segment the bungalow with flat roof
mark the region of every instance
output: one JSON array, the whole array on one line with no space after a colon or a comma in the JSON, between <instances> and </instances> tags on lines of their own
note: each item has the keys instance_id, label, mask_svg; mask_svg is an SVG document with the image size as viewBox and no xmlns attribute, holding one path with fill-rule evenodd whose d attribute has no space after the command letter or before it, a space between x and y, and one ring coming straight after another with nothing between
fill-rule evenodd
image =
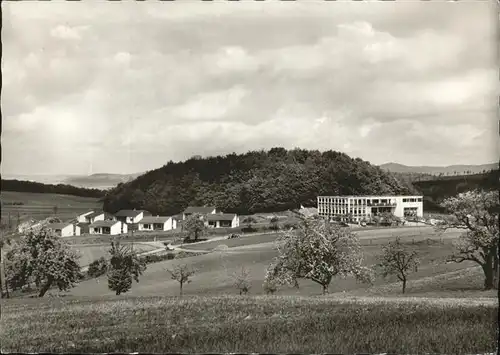
<instances>
[{"instance_id":1,"label":"bungalow with flat roof","mask_svg":"<svg viewBox=\"0 0 500 355\"><path fill-rule=\"evenodd\" d=\"M177 225L177 221L171 216L146 216L138 222L138 231L166 231L176 229Z\"/></svg>"},{"instance_id":2,"label":"bungalow with flat roof","mask_svg":"<svg viewBox=\"0 0 500 355\"><path fill-rule=\"evenodd\" d=\"M149 212L143 210L139 210L133 209L135 210L121 210L114 214L115 218L119 221L129 224L135 224L139 222L144 216L150 214Z\"/></svg>"},{"instance_id":3,"label":"bungalow with flat roof","mask_svg":"<svg viewBox=\"0 0 500 355\"><path fill-rule=\"evenodd\" d=\"M216 207L211 206L205 207L207 206L201 207L195 207L189 206L191 207L188 207L183 211L182 218L184 220L188 217L193 214L199 214L204 215L215 214L217 211Z\"/></svg>"},{"instance_id":4,"label":"bungalow with flat roof","mask_svg":"<svg viewBox=\"0 0 500 355\"><path fill-rule=\"evenodd\" d=\"M93 223L89 225L89 234L98 234L117 235L127 233L127 224L120 221L112 220L101 220Z\"/></svg>"},{"instance_id":5,"label":"bungalow with flat roof","mask_svg":"<svg viewBox=\"0 0 500 355\"><path fill-rule=\"evenodd\" d=\"M77 236L81 234L80 231L80 227L71 223L48 223L47 228L51 230L59 236L62 237L66 237Z\"/></svg>"},{"instance_id":6,"label":"bungalow with flat roof","mask_svg":"<svg viewBox=\"0 0 500 355\"><path fill-rule=\"evenodd\" d=\"M206 215L206 225L210 228L235 228L239 226L239 219L238 215L234 214L218 213L210 214Z\"/></svg>"}]
</instances>

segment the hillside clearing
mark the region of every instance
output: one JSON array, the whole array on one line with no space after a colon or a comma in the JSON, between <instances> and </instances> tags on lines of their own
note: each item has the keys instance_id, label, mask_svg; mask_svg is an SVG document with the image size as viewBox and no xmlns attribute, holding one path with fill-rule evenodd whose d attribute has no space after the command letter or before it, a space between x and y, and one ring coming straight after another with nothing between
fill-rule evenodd
<instances>
[{"instance_id":1,"label":"hillside clearing","mask_svg":"<svg viewBox=\"0 0 500 355\"><path fill-rule=\"evenodd\" d=\"M96 198L83 197L67 195L40 193L14 192L10 191L1 191L2 213L2 220L6 221L10 212L12 222L16 224L18 212L22 221L32 218L37 220L53 216L59 217L63 220L69 220L74 218L80 213L95 209L102 209L102 203ZM55 205L57 208L57 213L53 213ZM19 205L12 205L12 203L23 203Z\"/></svg>"}]
</instances>

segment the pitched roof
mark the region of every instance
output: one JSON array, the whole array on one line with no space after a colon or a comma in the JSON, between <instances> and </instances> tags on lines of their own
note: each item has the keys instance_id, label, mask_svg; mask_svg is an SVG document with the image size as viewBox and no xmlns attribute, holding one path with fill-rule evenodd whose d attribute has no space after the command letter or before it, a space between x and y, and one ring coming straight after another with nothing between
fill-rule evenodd
<instances>
[{"instance_id":1,"label":"pitched roof","mask_svg":"<svg viewBox=\"0 0 500 355\"><path fill-rule=\"evenodd\" d=\"M116 213L115 214L116 217L135 217L144 212L143 210L121 210Z\"/></svg>"},{"instance_id":2,"label":"pitched roof","mask_svg":"<svg viewBox=\"0 0 500 355\"><path fill-rule=\"evenodd\" d=\"M47 225L47 228L54 229L62 229L66 227L71 225L71 223L51 223Z\"/></svg>"},{"instance_id":3,"label":"pitched roof","mask_svg":"<svg viewBox=\"0 0 500 355\"><path fill-rule=\"evenodd\" d=\"M146 223L151 224L158 223L162 223L162 224L168 221L171 217L167 216L147 216L143 218L137 223L142 224Z\"/></svg>"},{"instance_id":4,"label":"pitched roof","mask_svg":"<svg viewBox=\"0 0 500 355\"><path fill-rule=\"evenodd\" d=\"M207 220L210 221L232 221L236 216L236 214L227 214L221 213L219 214L208 214L207 216Z\"/></svg>"},{"instance_id":5,"label":"pitched roof","mask_svg":"<svg viewBox=\"0 0 500 355\"><path fill-rule=\"evenodd\" d=\"M95 211L93 212L92 213L85 216L87 218L92 218L100 215L106 212L100 211Z\"/></svg>"},{"instance_id":6,"label":"pitched roof","mask_svg":"<svg viewBox=\"0 0 500 355\"><path fill-rule=\"evenodd\" d=\"M217 208L215 207L210 207L212 206L204 207L196 207L188 206L184 211L184 213L195 213L206 214L210 213Z\"/></svg>"},{"instance_id":7,"label":"pitched roof","mask_svg":"<svg viewBox=\"0 0 500 355\"><path fill-rule=\"evenodd\" d=\"M103 220L105 221L99 220L101 221L97 221L89 225L91 226L88 226L93 228L100 227L109 227L113 226L118 223L120 223L119 221L115 221Z\"/></svg>"},{"instance_id":8,"label":"pitched roof","mask_svg":"<svg viewBox=\"0 0 500 355\"><path fill-rule=\"evenodd\" d=\"M79 216L87 216L93 213L95 213L95 211L93 210L88 210L90 211L83 212L78 215Z\"/></svg>"}]
</instances>

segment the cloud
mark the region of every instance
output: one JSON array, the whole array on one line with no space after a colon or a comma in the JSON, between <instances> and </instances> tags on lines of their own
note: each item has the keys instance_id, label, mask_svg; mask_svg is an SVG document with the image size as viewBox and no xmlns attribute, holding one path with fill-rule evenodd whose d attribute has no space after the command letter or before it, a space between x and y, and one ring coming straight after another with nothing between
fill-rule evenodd
<instances>
[{"instance_id":1,"label":"cloud","mask_svg":"<svg viewBox=\"0 0 500 355\"><path fill-rule=\"evenodd\" d=\"M480 163L495 160L498 154L496 135L497 73L495 52L496 30L491 4L394 2L374 5L351 3L277 3L245 2L236 3L142 3L104 4L98 8L84 3L50 4L23 2L4 4L2 113L4 118L3 141L5 150L2 170L14 173L46 172L87 173L90 169L113 172L132 172L155 168L170 160L181 160L196 154L223 154L278 146L341 150L377 164L392 160L407 164L427 164Z\"/></svg>"}]
</instances>

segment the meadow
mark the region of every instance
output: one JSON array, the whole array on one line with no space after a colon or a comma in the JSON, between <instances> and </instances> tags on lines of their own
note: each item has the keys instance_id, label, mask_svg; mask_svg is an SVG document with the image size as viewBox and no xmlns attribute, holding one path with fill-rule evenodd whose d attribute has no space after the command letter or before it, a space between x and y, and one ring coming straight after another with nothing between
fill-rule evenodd
<instances>
[{"instance_id":1,"label":"meadow","mask_svg":"<svg viewBox=\"0 0 500 355\"><path fill-rule=\"evenodd\" d=\"M493 352L496 346L497 318L497 303L491 299L462 300L464 299L364 298L325 296L320 297L250 296L187 297L182 299L175 297L146 297L132 298L126 296L115 298L48 299L11 300L2 302L3 315L0 336L3 352L47 352L98 353L109 352L192 353L254 352L271 353L383 353L478 353Z\"/></svg>"},{"instance_id":2,"label":"meadow","mask_svg":"<svg viewBox=\"0 0 500 355\"><path fill-rule=\"evenodd\" d=\"M79 245L71 246L75 249L80 253L80 266L83 267L87 266L94 261L102 257L109 258L109 254L110 244L101 244L99 245ZM157 247L148 244L134 243L133 246L134 250L139 253L144 252L151 251L157 249Z\"/></svg>"},{"instance_id":3,"label":"meadow","mask_svg":"<svg viewBox=\"0 0 500 355\"><path fill-rule=\"evenodd\" d=\"M16 224L18 213L22 221L32 218L37 220L53 216L60 218L65 221L75 218L79 213L94 209L102 209L102 203L96 198L81 197L77 196L42 193L29 193L25 192L1 191L2 213L2 220L5 222L10 214L12 222ZM54 207L57 207L57 212L54 214Z\"/></svg>"},{"instance_id":4,"label":"meadow","mask_svg":"<svg viewBox=\"0 0 500 355\"><path fill-rule=\"evenodd\" d=\"M250 293L256 295L263 294L262 284L265 274L265 269L277 254L273 241L275 235L268 235L241 237L240 239L213 241L192 245L183 246L184 249L201 250L210 250L208 254L189 257L179 260L171 260L150 264L138 283L134 283L129 294L133 296L159 295L174 296L179 292L178 282L171 280L167 270L178 264L186 264L198 271L184 288L185 295L205 295L238 294L238 290L233 285L233 274L245 267L250 272L251 286ZM456 293L467 295L472 293L477 296L488 297L495 293L481 291L482 278L474 263L466 262L460 264L444 262L453 249L452 237L456 237L456 231L451 231L438 238L428 239L430 235L423 233L417 237L415 230L407 229L403 241L411 248L418 252L422 261L418 271L410 276L406 296L411 296L416 293L425 294L433 290L435 297L449 297ZM396 280L377 277L372 288L359 283L350 278L333 280L329 292L354 292L361 295L377 294L377 287L392 285L387 291L383 289L379 293L400 294L400 285ZM374 236L374 231L358 233L362 246L366 265L370 266L377 262L377 257L381 252L380 244L393 238L388 232L377 231ZM69 292L72 296L104 296L111 295L103 276L100 280L89 280L83 282ZM278 295L299 295L308 296L321 294L321 287L308 280L301 280L299 290L287 288L278 291ZM471 269L479 273L476 278L477 282L471 283L470 279L462 280ZM423 290L419 280L425 279L424 285L436 284L435 279L441 277L441 289L424 286ZM447 287L447 277L454 282Z\"/></svg>"}]
</instances>

